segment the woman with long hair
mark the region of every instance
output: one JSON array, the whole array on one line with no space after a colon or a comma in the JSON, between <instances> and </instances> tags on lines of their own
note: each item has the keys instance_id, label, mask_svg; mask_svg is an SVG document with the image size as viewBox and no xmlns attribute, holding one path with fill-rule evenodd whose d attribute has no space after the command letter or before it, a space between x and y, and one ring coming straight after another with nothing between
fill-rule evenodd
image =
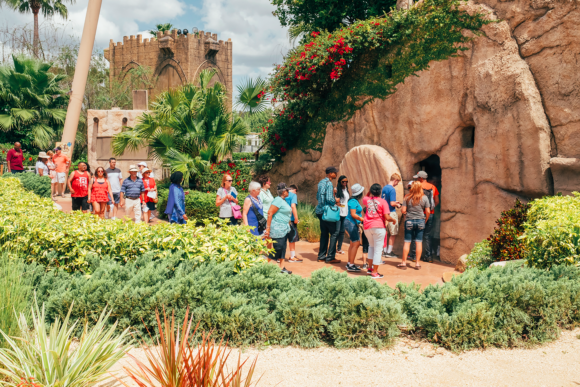
<instances>
[{"instance_id":1,"label":"woman with long hair","mask_svg":"<svg viewBox=\"0 0 580 387\"><path fill-rule=\"evenodd\" d=\"M169 188L169 192L165 212L170 218L170 223L185 224L187 223L188 218L185 212L185 193L181 185L183 178L183 172L175 171L170 177L171 184Z\"/></svg>"},{"instance_id":2,"label":"woman with long hair","mask_svg":"<svg viewBox=\"0 0 580 387\"><path fill-rule=\"evenodd\" d=\"M236 189L232 185L233 181L233 177L228 174L224 174L222 178L222 182L221 187L217 190L216 203L216 207L220 208L219 214L219 218L225 219L229 219L231 225L237 225L239 220L235 218L233 213L232 206L238 204L237 193Z\"/></svg>"},{"instance_id":3,"label":"woman with long hair","mask_svg":"<svg viewBox=\"0 0 580 387\"><path fill-rule=\"evenodd\" d=\"M93 208L93 213L103 219L105 210L110 197L112 198L113 196L110 184L107 178L107 173L103 167L99 166L95 171L94 178L90 179L88 194L88 202L92 204Z\"/></svg>"},{"instance_id":4,"label":"woman with long hair","mask_svg":"<svg viewBox=\"0 0 580 387\"><path fill-rule=\"evenodd\" d=\"M411 184L409 193L404 197L404 201L402 207L402 212L405 217L405 226L403 256L402 262L397 266L406 271L407 264L406 263L410 248L411 242L415 240L416 246L416 258L415 269L418 270L421 268L420 261L422 249L423 234L426 222L430 215L430 206L429 199L424 194L421 182L416 181Z\"/></svg>"},{"instance_id":5,"label":"woman with long hair","mask_svg":"<svg viewBox=\"0 0 580 387\"><path fill-rule=\"evenodd\" d=\"M345 232L345 220L348 215L348 202L350 197L350 193L348 187L348 178L342 174L338 179L337 186L335 190L335 194L336 198L340 199L340 203L339 207L340 213L340 220L336 230L337 236L337 248L336 250L337 254L346 254L342 250L342 246L344 238Z\"/></svg>"},{"instance_id":6,"label":"woman with long hair","mask_svg":"<svg viewBox=\"0 0 580 387\"><path fill-rule=\"evenodd\" d=\"M366 211L363 222L364 231L369 243L368 273L374 279L379 279L384 277L378 273L378 266L382 264L382 250L386 233L386 222L396 222L390 215L390 211L387 202L380 197L382 189L381 185L375 183L371 187L367 195L363 199L363 203L366 208Z\"/></svg>"}]
</instances>

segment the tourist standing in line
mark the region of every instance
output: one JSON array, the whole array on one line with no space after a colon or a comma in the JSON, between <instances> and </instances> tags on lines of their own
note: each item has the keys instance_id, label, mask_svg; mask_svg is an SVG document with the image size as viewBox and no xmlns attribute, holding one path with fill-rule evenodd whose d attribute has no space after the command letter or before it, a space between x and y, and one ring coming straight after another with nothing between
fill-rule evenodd
<instances>
[{"instance_id":1,"label":"tourist standing in line","mask_svg":"<svg viewBox=\"0 0 580 387\"><path fill-rule=\"evenodd\" d=\"M345 228L349 235L350 243L348 253L348 262L346 266L347 271L356 272L360 272L361 268L355 265L355 260L359 246L360 246L361 238L358 225L364 220L362 217L362 207L359 200L363 197L364 189L360 184L354 184L351 188L352 195L349 199L346 206L348 211L347 214L345 221L344 219Z\"/></svg>"},{"instance_id":2,"label":"tourist standing in line","mask_svg":"<svg viewBox=\"0 0 580 387\"><path fill-rule=\"evenodd\" d=\"M248 188L249 195L245 198L242 212L242 216L243 224L247 226L251 227L250 232L254 235L261 236L259 228L259 223L257 214L264 217L263 206L259 196L261 190L261 186L259 182L251 181Z\"/></svg>"},{"instance_id":3,"label":"tourist standing in line","mask_svg":"<svg viewBox=\"0 0 580 387\"><path fill-rule=\"evenodd\" d=\"M263 215L267 218L269 212L269 208L274 199L272 193L270 192L271 182L269 175L265 174L259 177L258 180L262 187L259 196L262 202L263 206ZM273 244L268 242L267 247L269 249L273 249Z\"/></svg>"},{"instance_id":4,"label":"tourist standing in line","mask_svg":"<svg viewBox=\"0 0 580 387\"><path fill-rule=\"evenodd\" d=\"M109 167L106 171L107 178L111 187L112 195L109 202L107 207L108 217L114 220L116 219L120 200L120 196L122 181L123 183L122 173L120 169L116 167L116 158L109 158Z\"/></svg>"},{"instance_id":5,"label":"tourist standing in line","mask_svg":"<svg viewBox=\"0 0 580 387\"><path fill-rule=\"evenodd\" d=\"M147 163L143 161L144 162L139 162L137 166L138 166L139 171L136 176L142 179L143 177L143 172L146 168L150 170L150 178L154 178L154 174L152 170L149 168L148 168Z\"/></svg>"},{"instance_id":6,"label":"tourist standing in line","mask_svg":"<svg viewBox=\"0 0 580 387\"><path fill-rule=\"evenodd\" d=\"M183 178L183 172L175 171L170 177L171 184L169 190L168 198L165 212L169 217L169 223L186 224L188 219L188 218L185 212L185 193L181 185Z\"/></svg>"},{"instance_id":7,"label":"tourist standing in line","mask_svg":"<svg viewBox=\"0 0 580 387\"><path fill-rule=\"evenodd\" d=\"M369 242L369 268L368 272L373 279L378 279L383 278L383 275L378 273L378 266L382 264L382 257L381 253L386 233L386 222L392 222L396 221L390 215L388 204L384 199L380 198L382 187L378 184L373 184L370 189L369 193L363 199L363 203L367 209L364 217L363 224L366 236Z\"/></svg>"},{"instance_id":8,"label":"tourist standing in line","mask_svg":"<svg viewBox=\"0 0 580 387\"><path fill-rule=\"evenodd\" d=\"M423 244L423 234L426 228L425 225L431 215L430 208L430 203L428 197L424 194L421 181L415 181L412 185L409 193L405 196L403 204L402 211L405 216L405 239L403 251L403 257L402 262L397 266L403 269L407 267L406 263L410 248L411 243L415 241L416 247L416 259L415 270L421 269L420 262Z\"/></svg>"},{"instance_id":9,"label":"tourist standing in line","mask_svg":"<svg viewBox=\"0 0 580 387\"><path fill-rule=\"evenodd\" d=\"M331 222L322 219L325 206L337 206L340 201L334 194L334 188L332 184L332 180L336 179L338 171L337 167L329 167L325 170L327 176L318 183L317 194L317 205L315 209L315 213L319 219L321 232L318 257L317 258L318 261L324 261L327 263L341 263L335 258L336 250L337 234L336 232L339 222Z\"/></svg>"},{"instance_id":10,"label":"tourist standing in line","mask_svg":"<svg viewBox=\"0 0 580 387\"><path fill-rule=\"evenodd\" d=\"M47 164L48 160L48 155L44 152L40 152L38 156L37 161L35 167L35 171L37 175L42 176L49 176L49 169Z\"/></svg>"},{"instance_id":11,"label":"tourist standing in line","mask_svg":"<svg viewBox=\"0 0 580 387\"><path fill-rule=\"evenodd\" d=\"M120 201L120 206L126 208L126 215L133 218L136 223L140 223L142 214L141 211L141 203L145 193L144 185L142 179L137 177L138 169L135 165L130 165L129 172L130 176L124 180L121 186Z\"/></svg>"},{"instance_id":12,"label":"tourist standing in line","mask_svg":"<svg viewBox=\"0 0 580 387\"><path fill-rule=\"evenodd\" d=\"M276 260L280 265L281 273L286 274L293 274L284 267L283 267L286 251L286 246L290 229L290 222L292 210L285 200L289 192L285 183L278 183L277 190L278 195L271 204L268 215L267 227L265 231L264 236L272 239L274 243L274 253L270 253L267 261Z\"/></svg>"},{"instance_id":13,"label":"tourist standing in line","mask_svg":"<svg viewBox=\"0 0 580 387\"><path fill-rule=\"evenodd\" d=\"M24 158L23 151L19 142L15 142L14 147L7 152L6 158L7 164L7 168L8 172L13 174L20 173L24 173L23 162Z\"/></svg>"},{"instance_id":14,"label":"tourist standing in line","mask_svg":"<svg viewBox=\"0 0 580 387\"><path fill-rule=\"evenodd\" d=\"M87 164L84 162L78 162L78 170L72 172L69 177L67 182L69 190L71 194L72 208L73 211L77 211L81 210L84 214L89 212L89 201L88 203L89 188L90 174L87 170Z\"/></svg>"},{"instance_id":15,"label":"tourist standing in line","mask_svg":"<svg viewBox=\"0 0 580 387\"><path fill-rule=\"evenodd\" d=\"M148 224L153 218L152 213L156 208L155 204L157 196L157 189L155 181L150 175L152 172L150 168L146 167L141 170L143 178L142 178L145 190L145 193L141 202L142 206L143 218L144 222Z\"/></svg>"},{"instance_id":16,"label":"tourist standing in line","mask_svg":"<svg viewBox=\"0 0 580 387\"><path fill-rule=\"evenodd\" d=\"M70 165L70 159L66 155L62 153L62 149L59 147L55 147L55 154L53 157L53 161L55 164L55 169L57 176L58 185L57 186L57 192L60 187L60 196L64 198L65 196L65 189L66 175ZM86 162L84 166L87 166Z\"/></svg>"},{"instance_id":17,"label":"tourist standing in line","mask_svg":"<svg viewBox=\"0 0 580 387\"><path fill-rule=\"evenodd\" d=\"M433 263L432 250L432 233L434 222L435 207L439 204L439 193L436 186L426 181L428 174L424 171L419 171L414 177L422 186L424 195L429 199L431 215L425 220L425 229L423 233L423 249L422 254L424 258L423 261ZM409 259L414 261L415 257L415 243L412 243L410 248Z\"/></svg>"},{"instance_id":18,"label":"tourist standing in line","mask_svg":"<svg viewBox=\"0 0 580 387\"><path fill-rule=\"evenodd\" d=\"M238 204L237 193L235 187L232 187L233 180L232 176L228 174L224 174L222 178L222 182L221 187L217 190L216 203L216 207L220 207L219 218L225 219L229 219L231 225L237 225L239 220L234 217L232 207L233 204Z\"/></svg>"},{"instance_id":19,"label":"tourist standing in line","mask_svg":"<svg viewBox=\"0 0 580 387\"><path fill-rule=\"evenodd\" d=\"M51 197L54 201L55 195L56 197L57 186L58 182L56 170L56 166L53 160L54 155L53 151L50 150L46 152L49 157L48 162L47 160L47 165L49 169L49 175L51 179Z\"/></svg>"},{"instance_id":20,"label":"tourist standing in line","mask_svg":"<svg viewBox=\"0 0 580 387\"><path fill-rule=\"evenodd\" d=\"M348 202L350 195L348 188L348 178L342 174L338 179L335 195L340 201L339 208L340 206L340 223L337 228L336 232L337 236L337 248L336 250L337 254L346 254L342 250L342 246L344 238L345 230L345 220L348 214Z\"/></svg>"},{"instance_id":21,"label":"tourist standing in line","mask_svg":"<svg viewBox=\"0 0 580 387\"><path fill-rule=\"evenodd\" d=\"M381 198L387 202L390 212L390 216L397 222L393 223L389 222L387 225L387 234L384 243L383 256L389 257L398 258L393 252L394 243L399 231L399 221L396 209L401 207L403 205L396 200L396 192L395 187L399 184L402 179L398 173L394 173L390 178L390 182L382 189Z\"/></svg>"},{"instance_id":22,"label":"tourist standing in line","mask_svg":"<svg viewBox=\"0 0 580 387\"><path fill-rule=\"evenodd\" d=\"M298 218L297 207L298 202L297 199L297 185L290 185L288 195L285 199L287 203L292 209L292 214L290 222L290 231L288 237L290 254L290 258L288 258L288 262L299 263L303 262L303 260L296 257L296 244L299 240L299 235L297 226L299 222Z\"/></svg>"},{"instance_id":23,"label":"tourist standing in line","mask_svg":"<svg viewBox=\"0 0 580 387\"><path fill-rule=\"evenodd\" d=\"M103 219L107 204L109 201L109 197L112 197L112 192L110 184L107 178L107 174L104 168L99 166L95 171L94 178L90 180L88 194L88 202L92 203L94 214Z\"/></svg>"}]
</instances>

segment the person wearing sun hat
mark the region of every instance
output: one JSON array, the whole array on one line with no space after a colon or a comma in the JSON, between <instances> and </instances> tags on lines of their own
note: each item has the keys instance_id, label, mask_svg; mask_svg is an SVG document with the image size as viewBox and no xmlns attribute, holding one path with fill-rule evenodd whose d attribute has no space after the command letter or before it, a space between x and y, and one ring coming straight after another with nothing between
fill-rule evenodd
<instances>
[{"instance_id":1,"label":"person wearing sun hat","mask_svg":"<svg viewBox=\"0 0 580 387\"><path fill-rule=\"evenodd\" d=\"M146 162L142 161L137 164L139 171L136 176L142 179L143 178L143 174L145 169L148 169L150 170L150 176L148 177L153 178L154 178L154 174L152 170L153 169L149 169L147 164Z\"/></svg>"},{"instance_id":2,"label":"person wearing sun hat","mask_svg":"<svg viewBox=\"0 0 580 387\"><path fill-rule=\"evenodd\" d=\"M349 246L348 255L347 271L356 272L360 272L362 269L354 264L357 252L361 242L361 238L358 225L364 220L362 216L362 208L360 201L364 193L364 187L359 184L355 184L351 186L351 192L352 196L348 199L347 206L348 212L345 221L345 229L348 233L351 242Z\"/></svg>"},{"instance_id":3,"label":"person wearing sun hat","mask_svg":"<svg viewBox=\"0 0 580 387\"><path fill-rule=\"evenodd\" d=\"M145 195L145 188L142 180L136 176L139 170L135 165L130 165L129 172L130 176L124 180L121 187L120 200L120 206L126 208L126 213L130 218L133 214L135 223L141 223L141 202Z\"/></svg>"},{"instance_id":4,"label":"person wearing sun hat","mask_svg":"<svg viewBox=\"0 0 580 387\"><path fill-rule=\"evenodd\" d=\"M37 175L42 176L49 176L50 172L47 164L49 157L45 152L40 152L38 156L37 161L35 167L35 171Z\"/></svg>"},{"instance_id":5,"label":"person wearing sun hat","mask_svg":"<svg viewBox=\"0 0 580 387\"><path fill-rule=\"evenodd\" d=\"M149 176L152 172L150 168L146 167L141 170L143 177L142 179L146 192L142 201L143 220L148 224L152 218L152 213L156 208L155 204L157 201L157 188L154 179Z\"/></svg>"}]
</instances>

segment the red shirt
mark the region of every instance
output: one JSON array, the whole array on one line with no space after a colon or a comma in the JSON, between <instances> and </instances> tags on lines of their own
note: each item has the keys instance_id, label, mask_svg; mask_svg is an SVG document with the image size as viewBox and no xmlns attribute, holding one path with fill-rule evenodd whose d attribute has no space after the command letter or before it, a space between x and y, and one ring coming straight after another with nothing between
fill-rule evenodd
<instances>
[{"instance_id":1,"label":"red shirt","mask_svg":"<svg viewBox=\"0 0 580 387\"><path fill-rule=\"evenodd\" d=\"M390 214L390 211L387 202L383 199L379 197L373 197L365 196L363 199L363 204L367 209L363 220L363 228L366 230L372 228L385 228L385 223L384 214Z\"/></svg>"},{"instance_id":2,"label":"red shirt","mask_svg":"<svg viewBox=\"0 0 580 387\"><path fill-rule=\"evenodd\" d=\"M10 149L7 153L6 159L10 164L10 169L13 170L23 170L23 158L24 160L22 148L18 153L15 149Z\"/></svg>"},{"instance_id":3,"label":"red shirt","mask_svg":"<svg viewBox=\"0 0 580 387\"><path fill-rule=\"evenodd\" d=\"M89 180L90 176L88 172L82 173L78 171L74 171L74 176L71 182L71 186L75 193L70 195L73 197L83 197L88 196L88 192Z\"/></svg>"},{"instance_id":4,"label":"red shirt","mask_svg":"<svg viewBox=\"0 0 580 387\"><path fill-rule=\"evenodd\" d=\"M156 186L154 178L150 178L148 179L143 179L143 182L145 190L145 200L141 202L143 202L147 203L148 202L153 202L153 199L147 196L148 192L150 192L146 190L150 188L152 189Z\"/></svg>"},{"instance_id":5,"label":"red shirt","mask_svg":"<svg viewBox=\"0 0 580 387\"><path fill-rule=\"evenodd\" d=\"M439 192L437 188L432 184L425 181L421 182L423 190L432 190L433 200L434 201L435 201L435 197L439 195ZM435 205L432 209L431 207L431 214L434 214L435 210Z\"/></svg>"}]
</instances>

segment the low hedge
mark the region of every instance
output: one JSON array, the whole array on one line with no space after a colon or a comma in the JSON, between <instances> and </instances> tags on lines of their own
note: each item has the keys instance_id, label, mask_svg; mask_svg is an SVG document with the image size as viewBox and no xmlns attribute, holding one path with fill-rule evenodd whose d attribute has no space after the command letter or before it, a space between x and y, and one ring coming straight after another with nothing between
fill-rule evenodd
<instances>
[{"instance_id":1,"label":"low hedge","mask_svg":"<svg viewBox=\"0 0 580 387\"><path fill-rule=\"evenodd\" d=\"M19 179L22 185L26 190L31 191L37 195L44 198L51 198L51 181L50 177L46 176L40 176L34 173L22 173L18 174L4 174L3 177L13 177Z\"/></svg>"},{"instance_id":2,"label":"low hedge","mask_svg":"<svg viewBox=\"0 0 580 387\"><path fill-rule=\"evenodd\" d=\"M41 198L23 189L18 179L12 178L0 179L0 247L5 250L20 251L28 262L37 262L47 266L60 267L70 271L91 271L86 258L91 252L102 256L109 255L122 262L128 262L147 252L152 252L155 258L164 258L180 250L183 254L183 258L200 262L211 261L233 261L235 270L243 270L262 260L261 255L266 243L252 236L245 227L226 226L223 222L209 223L204 227L198 227L192 222L185 225L170 224L165 222L152 226L143 223L137 224L120 220L103 220L91 215L78 212L68 214L55 209L52 200Z\"/></svg>"},{"instance_id":3,"label":"low hedge","mask_svg":"<svg viewBox=\"0 0 580 387\"><path fill-rule=\"evenodd\" d=\"M379 348L391 344L401 331L421 333L434 343L453 350L462 350L492 346L509 347L529 345L554 340L563 328L570 328L580 323L580 269L570 266L553 267L550 271L519 267L514 264L482 271L470 270L443 285L430 285L422 293L417 285L398 284L395 290L366 276L350 277L346 274L324 269L313 272L310 278L282 275L276 265L266 264L256 265L239 274L233 272L231 263L200 263L183 259L182 253L177 253L162 261L153 259L154 255L150 253L124 265L113 260L90 258L92 276L71 274L61 270L45 273L42 266L29 266L30 277L40 301L46 303L48 318L64 317L73 303L72 317L95 321L105 306L111 307L113 319L119 319L119 329L130 327L140 337L148 337L148 331L155 328L155 310L164 308L182 318L187 307L191 308L195 323L200 322L200 331L212 331L215 337L224 336L232 345L267 344L294 345L305 347L331 345L342 348L374 346Z\"/></svg>"}]
</instances>

